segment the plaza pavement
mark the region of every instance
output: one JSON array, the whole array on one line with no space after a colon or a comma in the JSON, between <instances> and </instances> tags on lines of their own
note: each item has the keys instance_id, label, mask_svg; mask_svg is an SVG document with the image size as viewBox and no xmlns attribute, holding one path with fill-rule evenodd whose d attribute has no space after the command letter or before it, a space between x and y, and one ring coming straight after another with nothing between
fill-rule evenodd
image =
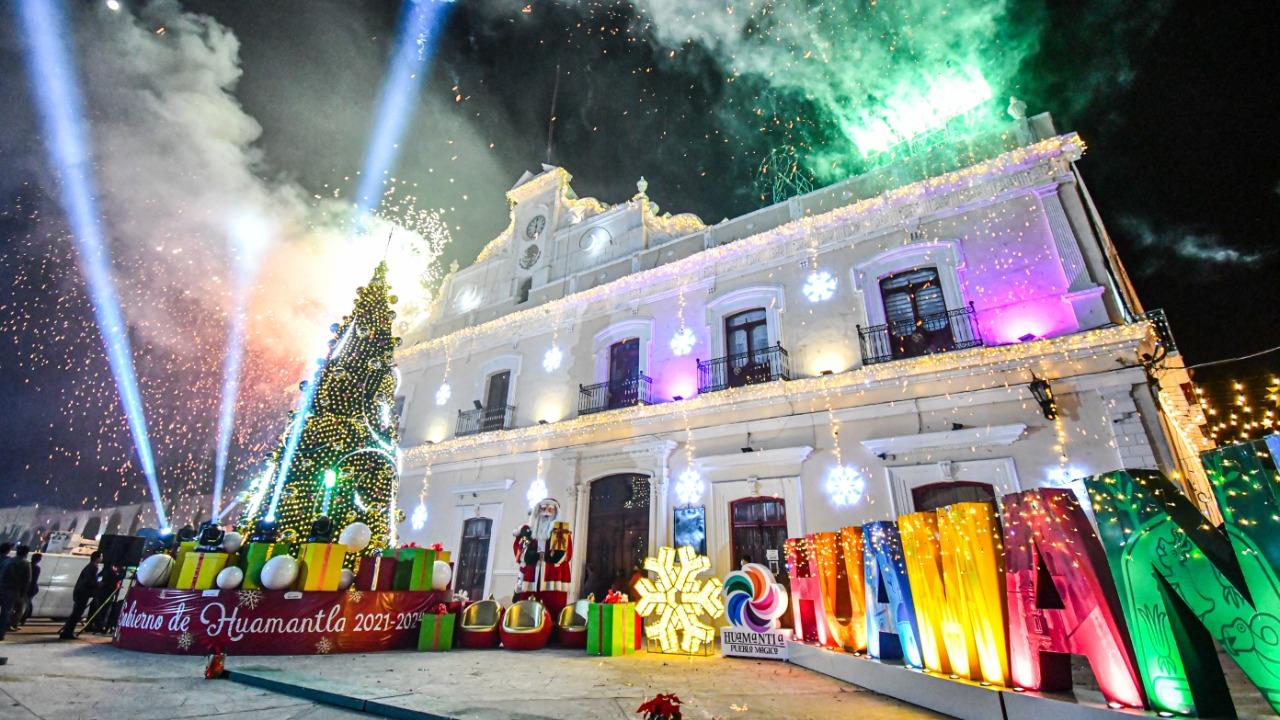
<instances>
[{"instance_id":1,"label":"plaza pavement","mask_svg":"<svg viewBox=\"0 0 1280 720\"><path fill-rule=\"evenodd\" d=\"M935 720L944 717L785 663L639 654L622 658L587 657L583 652L556 649L524 654L500 650L435 653L408 652L300 657L228 657L227 668L245 675L341 695L380 713L410 717L417 712L463 720L570 718L577 720L639 718L634 709L655 693L677 693L683 700L687 720L790 720L873 717L879 720ZM0 720L161 720L170 718L368 720L372 714L346 710L232 681L203 679L204 658L153 655L117 650L103 637L85 635L78 641L58 642L53 624L38 624L8 636L13 642L0 643L0 655L9 659L0 669Z\"/></svg>"}]
</instances>

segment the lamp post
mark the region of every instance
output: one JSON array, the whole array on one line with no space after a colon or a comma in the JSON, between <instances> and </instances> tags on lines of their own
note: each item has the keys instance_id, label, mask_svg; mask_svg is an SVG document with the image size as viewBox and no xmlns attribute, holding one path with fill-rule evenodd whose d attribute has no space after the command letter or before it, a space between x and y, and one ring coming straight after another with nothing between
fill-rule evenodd
<instances>
[{"instance_id":1,"label":"lamp post","mask_svg":"<svg viewBox=\"0 0 1280 720\"><path fill-rule=\"evenodd\" d=\"M1030 390L1040 407L1045 418L1049 420L1055 420L1058 416L1058 410L1052 389L1048 381L1038 377L1033 373L1032 376L1033 379L1029 386Z\"/></svg>"}]
</instances>

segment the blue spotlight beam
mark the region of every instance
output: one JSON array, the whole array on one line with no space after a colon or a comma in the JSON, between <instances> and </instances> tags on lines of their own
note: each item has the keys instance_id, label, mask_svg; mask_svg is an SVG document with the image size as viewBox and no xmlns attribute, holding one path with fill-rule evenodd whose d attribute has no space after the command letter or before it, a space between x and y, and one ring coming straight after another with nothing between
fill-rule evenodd
<instances>
[{"instance_id":1,"label":"blue spotlight beam","mask_svg":"<svg viewBox=\"0 0 1280 720\"><path fill-rule=\"evenodd\" d=\"M380 189L385 177L393 168L400 152L400 144L417 105L420 86L429 71L439 33L451 2L439 0L407 0L403 3L398 32L381 93L375 122L368 142L357 199L361 216L378 205L382 193Z\"/></svg>"},{"instance_id":2,"label":"blue spotlight beam","mask_svg":"<svg viewBox=\"0 0 1280 720\"><path fill-rule=\"evenodd\" d=\"M237 298L230 321L227 353L224 359L222 396L219 417L219 430L212 504L212 516L216 518L220 516L222 494L223 490L239 386L244 347L244 318L246 311L243 290L237 287Z\"/></svg>"},{"instance_id":3,"label":"blue spotlight beam","mask_svg":"<svg viewBox=\"0 0 1280 720\"><path fill-rule=\"evenodd\" d=\"M26 62L33 98L44 133L49 158L61 177L59 192L76 242L80 267L86 282L109 363L161 528L169 527L162 503L143 407L138 387L129 339L115 291L104 234L99 223L93 188L94 182L81 95L66 38L73 36L61 0L18 0L18 20L26 46Z\"/></svg>"}]
</instances>

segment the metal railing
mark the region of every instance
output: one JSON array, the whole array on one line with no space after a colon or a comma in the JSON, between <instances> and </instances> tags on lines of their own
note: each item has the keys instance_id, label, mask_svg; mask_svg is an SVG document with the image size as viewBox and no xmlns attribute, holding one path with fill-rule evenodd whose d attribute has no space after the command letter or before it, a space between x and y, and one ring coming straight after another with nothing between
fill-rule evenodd
<instances>
[{"instance_id":1,"label":"metal railing","mask_svg":"<svg viewBox=\"0 0 1280 720\"><path fill-rule=\"evenodd\" d=\"M455 436L460 437L478 434L484 432L510 429L514 428L516 406L502 405L489 408L480 408L466 411L460 410L455 429Z\"/></svg>"},{"instance_id":2,"label":"metal railing","mask_svg":"<svg viewBox=\"0 0 1280 720\"><path fill-rule=\"evenodd\" d=\"M1165 348L1169 355L1175 355L1179 353L1177 346L1172 334L1167 318L1163 309L1153 309L1134 317L1134 323L1146 321L1151 323L1158 339Z\"/></svg>"},{"instance_id":3,"label":"metal railing","mask_svg":"<svg viewBox=\"0 0 1280 720\"><path fill-rule=\"evenodd\" d=\"M981 346L983 342L972 302L967 307L928 315L909 321L901 321L865 328L858 326L859 337L863 364L868 365Z\"/></svg>"},{"instance_id":4,"label":"metal railing","mask_svg":"<svg viewBox=\"0 0 1280 720\"><path fill-rule=\"evenodd\" d=\"M614 380L587 386L580 385L580 395L578 409L578 415L586 415L629 406L652 404L652 379L640 373L637 377Z\"/></svg>"},{"instance_id":5,"label":"metal railing","mask_svg":"<svg viewBox=\"0 0 1280 720\"><path fill-rule=\"evenodd\" d=\"M780 344L769 348L731 355L706 361L697 361L699 376L699 393L719 391L728 388L767 382L781 379L788 380L792 379L788 353Z\"/></svg>"}]
</instances>

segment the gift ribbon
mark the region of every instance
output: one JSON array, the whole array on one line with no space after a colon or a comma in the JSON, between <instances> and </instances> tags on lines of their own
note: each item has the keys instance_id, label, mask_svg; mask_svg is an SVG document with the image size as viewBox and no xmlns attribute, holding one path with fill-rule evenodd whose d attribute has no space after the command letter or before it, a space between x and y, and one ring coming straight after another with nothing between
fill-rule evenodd
<instances>
[{"instance_id":1,"label":"gift ribbon","mask_svg":"<svg viewBox=\"0 0 1280 720\"><path fill-rule=\"evenodd\" d=\"M196 589L199 584L200 570L204 560L204 553L190 553L197 555L196 562L192 575L191 586L183 589Z\"/></svg>"},{"instance_id":2,"label":"gift ribbon","mask_svg":"<svg viewBox=\"0 0 1280 720\"><path fill-rule=\"evenodd\" d=\"M324 584L324 580L327 575L327 571L334 548L333 544L325 544L320 570L319 581L313 581L309 576L307 584L311 584L315 587L307 589L323 589Z\"/></svg>"},{"instance_id":3,"label":"gift ribbon","mask_svg":"<svg viewBox=\"0 0 1280 720\"><path fill-rule=\"evenodd\" d=\"M440 632L443 621L443 615L434 616L432 646L434 648L439 648Z\"/></svg>"}]
</instances>

